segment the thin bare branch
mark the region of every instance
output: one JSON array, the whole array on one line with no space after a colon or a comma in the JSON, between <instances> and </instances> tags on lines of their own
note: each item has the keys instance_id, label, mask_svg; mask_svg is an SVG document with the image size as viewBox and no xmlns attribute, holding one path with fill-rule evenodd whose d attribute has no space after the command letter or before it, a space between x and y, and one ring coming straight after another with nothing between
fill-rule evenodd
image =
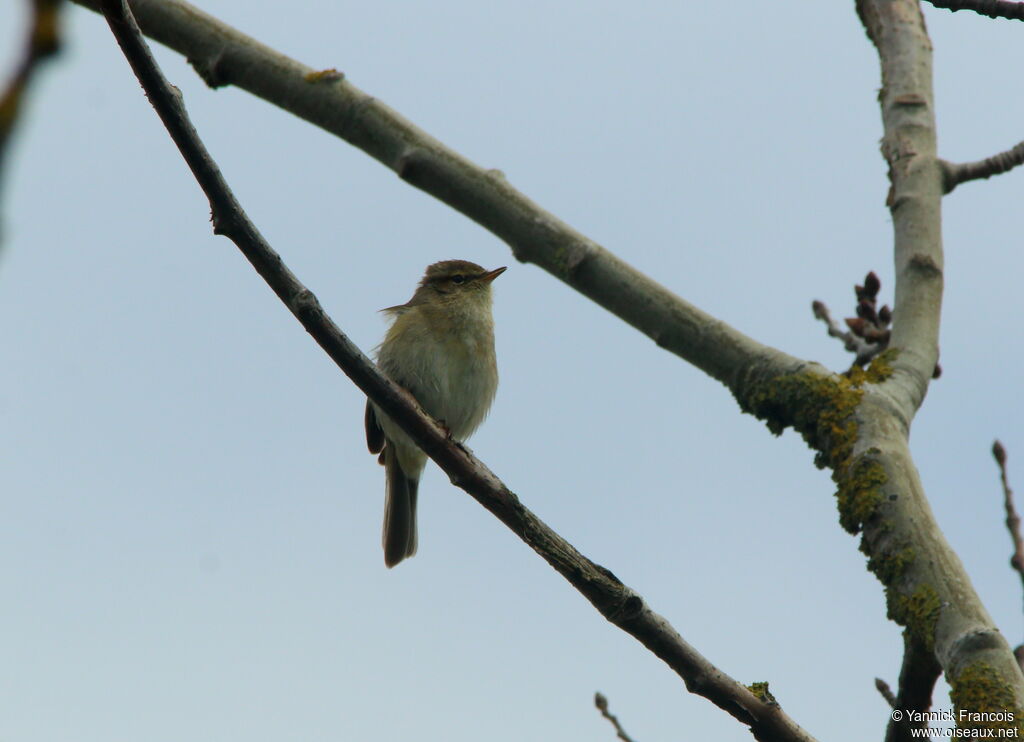
<instances>
[{"instance_id":1,"label":"thin bare branch","mask_svg":"<svg viewBox=\"0 0 1024 742\"><path fill-rule=\"evenodd\" d=\"M499 170L482 168L423 131L377 99L354 86L337 70L316 71L270 48L182 0L132 0L129 4L144 33L184 55L210 86L236 85L338 136L395 171L399 177L467 216L507 243L518 260L536 264L653 339L661 347L690 362L737 393L737 385L754 371L764 374L797 368L802 361L759 343L689 303L548 212L511 185ZM78 4L96 10L101 0L75 0Z\"/></svg>"},{"instance_id":2,"label":"thin bare branch","mask_svg":"<svg viewBox=\"0 0 1024 742\"><path fill-rule=\"evenodd\" d=\"M1001 482L1004 494L1004 503L1006 514L1006 519L1005 523L1013 542L1014 550L1010 560L1011 567L1020 575L1024 584L1024 540L1021 535L1020 518L1015 507L1012 490L1009 483L1007 469L1007 451L1000 441L996 440L993 445L992 452L999 468ZM1019 665L1024 671L1024 645L1018 645L1014 650L1014 655Z\"/></svg>"},{"instance_id":3,"label":"thin bare branch","mask_svg":"<svg viewBox=\"0 0 1024 742\"><path fill-rule=\"evenodd\" d=\"M1012 148L980 161L965 163L951 163L942 159L943 183L944 193L949 195L959 184L973 180L986 179L1006 172L1024 164L1024 140Z\"/></svg>"},{"instance_id":4,"label":"thin bare branch","mask_svg":"<svg viewBox=\"0 0 1024 742\"><path fill-rule=\"evenodd\" d=\"M3 173L5 158L10 138L20 113L31 81L43 61L52 57L59 51L60 46L58 21L61 0L30 0L32 7L32 17L26 36L24 52L0 98L0 174Z\"/></svg>"},{"instance_id":5,"label":"thin bare branch","mask_svg":"<svg viewBox=\"0 0 1024 742\"><path fill-rule=\"evenodd\" d=\"M595 705L601 713L603 717L613 724L616 731L617 738L625 742L635 742L625 731L615 715L611 714L608 709L608 702L606 697L598 691L595 695Z\"/></svg>"},{"instance_id":6,"label":"thin bare branch","mask_svg":"<svg viewBox=\"0 0 1024 742\"><path fill-rule=\"evenodd\" d=\"M1005 523L1013 544L1014 551L1010 560L1011 567L1019 574L1024 587L1024 539L1021 534L1021 520L1014 505L1013 492L1009 483L1007 471L1007 455L1004 445L997 439L992 445L992 452L999 469L1001 482L1004 494L1004 504L1006 515Z\"/></svg>"},{"instance_id":7,"label":"thin bare branch","mask_svg":"<svg viewBox=\"0 0 1024 742\"><path fill-rule=\"evenodd\" d=\"M336 364L401 427L449 476L452 482L473 496L582 593L609 620L640 641L678 673L690 691L702 695L751 728L756 739L809 742L813 739L774 704L767 703L741 684L724 674L683 640L665 619L652 611L640 596L618 580L611 572L583 556L573 546L540 520L481 462L466 447L450 438L443 427L426 415L406 392L382 375L326 314L313 294L295 277L245 214L191 124L178 91L163 77L139 32L125 0L103 0L103 11L117 40L151 102L210 201L215 233L228 236Z\"/></svg>"},{"instance_id":8,"label":"thin bare branch","mask_svg":"<svg viewBox=\"0 0 1024 742\"><path fill-rule=\"evenodd\" d=\"M932 5L938 8L950 10L954 12L961 10L968 10L992 18L1004 18L1014 20L1024 20L1024 3L1007 0L928 0Z\"/></svg>"}]
</instances>

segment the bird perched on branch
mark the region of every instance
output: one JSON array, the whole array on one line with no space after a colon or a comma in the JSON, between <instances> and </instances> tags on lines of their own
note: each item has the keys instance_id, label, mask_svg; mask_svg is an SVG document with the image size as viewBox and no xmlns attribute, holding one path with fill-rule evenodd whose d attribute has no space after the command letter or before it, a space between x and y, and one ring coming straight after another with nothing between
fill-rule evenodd
<instances>
[{"instance_id":1,"label":"bird perched on branch","mask_svg":"<svg viewBox=\"0 0 1024 742\"><path fill-rule=\"evenodd\" d=\"M496 392L498 380L494 343L491 282L507 269L503 267L489 271L474 263L462 260L448 260L429 265L412 298L405 304L382 310L394 319L377 353L377 364L384 373L414 396L423 410L447 427L453 439L462 441L469 437L486 417ZM384 413L368 399L365 416L367 442L370 452L378 455L387 477L383 537L385 563L390 568L417 552L416 509L418 484L426 463L426 454Z\"/></svg>"}]
</instances>

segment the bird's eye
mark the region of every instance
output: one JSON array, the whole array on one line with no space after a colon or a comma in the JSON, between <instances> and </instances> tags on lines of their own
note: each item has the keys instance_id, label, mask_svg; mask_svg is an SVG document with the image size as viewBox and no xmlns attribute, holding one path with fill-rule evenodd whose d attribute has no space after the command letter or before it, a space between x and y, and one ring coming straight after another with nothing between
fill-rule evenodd
<instances>
[{"instance_id":1,"label":"bird's eye","mask_svg":"<svg viewBox=\"0 0 1024 742\"><path fill-rule=\"evenodd\" d=\"M456 274L450 277L451 282L458 285L463 284L466 280L465 276L462 274Z\"/></svg>"}]
</instances>

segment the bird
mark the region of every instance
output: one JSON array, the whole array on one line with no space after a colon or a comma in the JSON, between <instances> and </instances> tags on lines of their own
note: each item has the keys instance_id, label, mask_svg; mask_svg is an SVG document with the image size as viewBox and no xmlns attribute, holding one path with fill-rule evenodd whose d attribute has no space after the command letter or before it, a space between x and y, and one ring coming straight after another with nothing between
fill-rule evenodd
<instances>
[{"instance_id":1,"label":"bird","mask_svg":"<svg viewBox=\"0 0 1024 742\"><path fill-rule=\"evenodd\" d=\"M488 270L468 260L445 260L429 265L409 302L381 310L393 320L377 352L377 368L413 395L424 411L442 423L455 441L464 441L478 428L490 410L498 385L492 306L492 283L507 267ZM416 516L418 485L428 457L372 400L366 402L365 427L368 449L385 468L385 506L382 539L386 567L391 568L417 552Z\"/></svg>"}]
</instances>

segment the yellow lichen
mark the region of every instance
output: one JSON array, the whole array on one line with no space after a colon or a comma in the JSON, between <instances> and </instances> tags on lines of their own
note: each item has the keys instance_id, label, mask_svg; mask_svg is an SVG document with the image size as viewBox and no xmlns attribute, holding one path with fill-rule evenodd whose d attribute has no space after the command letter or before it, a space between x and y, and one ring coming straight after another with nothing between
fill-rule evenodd
<instances>
[{"instance_id":1,"label":"yellow lichen","mask_svg":"<svg viewBox=\"0 0 1024 742\"><path fill-rule=\"evenodd\" d=\"M764 420L773 433L779 434L789 426L799 432L816 453L815 464L832 469L841 523L850 533L857 533L875 512L882 499L881 486L886 480L884 469L877 460L878 452L870 449L854 458L852 453L858 434L855 412L863 396L863 385L884 380L892 373L890 363L896 351L886 351L873 361L867 371L857 368L844 375L830 375L803 370L773 378L755 385L741 402L743 409Z\"/></svg>"},{"instance_id":2,"label":"yellow lichen","mask_svg":"<svg viewBox=\"0 0 1024 742\"><path fill-rule=\"evenodd\" d=\"M862 540L861 548L868 556L868 567L885 586L889 617L907 628L913 636L929 649L934 648L936 626L941 610L941 600L934 587L926 584L907 585L900 582L916 558L916 551L905 538L897 538L893 525L880 516L881 505L885 502L884 487L888 479L881 451L875 447L853 453L859 434L856 412L868 385L882 383L892 375L897 351L890 349L881 354L865 369L855 367L844 374L829 374L810 368L752 383L740 400L743 409L764 420L773 433L779 434L788 427L798 431L816 453L815 463L832 471L840 523L849 533L860 533L870 523L869 539Z\"/></svg>"},{"instance_id":3,"label":"yellow lichen","mask_svg":"<svg viewBox=\"0 0 1024 742\"><path fill-rule=\"evenodd\" d=\"M932 587L922 584L910 595L903 594L890 586L887 591L888 614L891 619L901 625L906 626L913 636L918 640L930 651L934 649L935 628L941 610L941 602L937 593Z\"/></svg>"},{"instance_id":4,"label":"yellow lichen","mask_svg":"<svg viewBox=\"0 0 1024 742\"><path fill-rule=\"evenodd\" d=\"M959 728L983 728L1024 730L1024 711L1015 704L1014 688L999 676L995 668L983 662L975 662L966 667L950 679L950 695Z\"/></svg>"},{"instance_id":5,"label":"yellow lichen","mask_svg":"<svg viewBox=\"0 0 1024 742\"><path fill-rule=\"evenodd\" d=\"M893 348L889 348L877 356L871 363L865 373L867 382L877 384L882 382L892 376L893 372L892 363L898 355L898 351Z\"/></svg>"},{"instance_id":6,"label":"yellow lichen","mask_svg":"<svg viewBox=\"0 0 1024 742\"><path fill-rule=\"evenodd\" d=\"M869 555L868 567L884 585L890 585L905 572L907 568L913 561L916 555L915 550L908 545L900 549L879 550L877 553Z\"/></svg>"},{"instance_id":7,"label":"yellow lichen","mask_svg":"<svg viewBox=\"0 0 1024 742\"><path fill-rule=\"evenodd\" d=\"M344 78L344 74L333 68L310 72L304 75L305 81L309 83L316 83L340 80Z\"/></svg>"},{"instance_id":8,"label":"yellow lichen","mask_svg":"<svg viewBox=\"0 0 1024 742\"><path fill-rule=\"evenodd\" d=\"M769 684L766 680L759 682L755 682L747 686L748 690L755 696L762 701L771 705L778 705L776 700L769 690Z\"/></svg>"},{"instance_id":9,"label":"yellow lichen","mask_svg":"<svg viewBox=\"0 0 1024 742\"><path fill-rule=\"evenodd\" d=\"M841 526L853 535L860 532L867 520L875 513L883 498L882 485L888 480L883 467L878 460L880 450L872 448L859 455L840 470L834 471L833 478L838 488L836 494Z\"/></svg>"}]
</instances>

